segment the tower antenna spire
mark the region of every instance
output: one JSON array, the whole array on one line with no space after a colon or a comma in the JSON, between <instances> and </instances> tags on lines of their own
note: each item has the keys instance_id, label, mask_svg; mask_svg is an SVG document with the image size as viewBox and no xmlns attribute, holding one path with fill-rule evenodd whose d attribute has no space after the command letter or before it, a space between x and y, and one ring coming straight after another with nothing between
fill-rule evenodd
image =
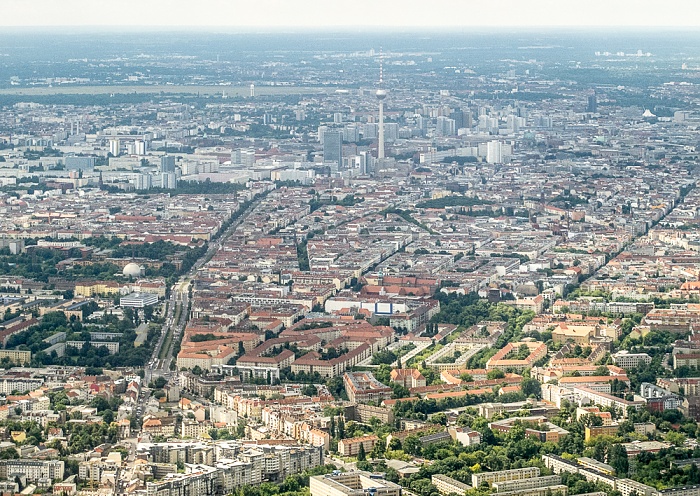
<instances>
[{"instance_id":1,"label":"tower antenna spire","mask_svg":"<svg viewBox=\"0 0 700 496\"><path fill-rule=\"evenodd\" d=\"M380 57L379 84L379 89L381 89L383 85L383 50L380 46Z\"/></svg>"},{"instance_id":2,"label":"tower antenna spire","mask_svg":"<svg viewBox=\"0 0 700 496\"><path fill-rule=\"evenodd\" d=\"M384 100L388 94L383 87L383 52L380 47L380 64L379 83L379 87L376 93L376 97L379 102L379 114L378 145L377 159L381 160L385 158L384 133Z\"/></svg>"}]
</instances>

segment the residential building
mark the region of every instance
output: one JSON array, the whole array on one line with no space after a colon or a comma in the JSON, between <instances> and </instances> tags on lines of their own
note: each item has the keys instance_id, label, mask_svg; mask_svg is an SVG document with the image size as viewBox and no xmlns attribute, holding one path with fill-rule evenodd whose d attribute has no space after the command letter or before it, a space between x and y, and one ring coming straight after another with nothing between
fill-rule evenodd
<instances>
[{"instance_id":1,"label":"residential building","mask_svg":"<svg viewBox=\"0 0 700 496\"><path fill-rule=\"evenodd\" d=\"M345 372L343 379L348 399L352 402L366 403L372 401L379 403L383 400L390 398L393 391L391 388L381 383L375 378L371 372Z\"/></svg>"},{"instance_id":2,"label":"residential building","mask_svg":"<svg viewBox=\"0 0 700 496\"><path fill-rule=\"evenodd\" d=\"M574 460L568 460L556 455L551 454L549 455L543 455L542 459L546 467L552 470L555 474L559 474L563 472L575 473L584 476L587 481L592 482L601 482L611 487L611 489L615 489L617 479L613 476L605 474L596 470L586 468L579 464Z\"/></svg>"},{"instance_id":3,"label":"residential building","mask_svg":"<svg viewBox=\"0 0 700 496\"><path fill-rule=\"evenodd\" d=\"M611 424L609 425L593 426L589 426L585 427L585 441L589 441L589 440L602 435L606 435L613 436L617 434L619 430L619 424Z\"/></svg>"},{"instance_id":4,"label":"residential building","mask_svg":"<svg viewBox=\"0 0 700 496\"><path fill-rule=\"evenodd\" d=\"M509 432L515 425L524 424L525 428L525 432L527 436L532 437L544 442L548 441L557 443L565 436L570 433L566 430L552 423L547 421L546 417L542 416L531 416L529 417L513 417L489 423L489 428L496 431L503 432Z\"/></svg>"},{"instance_id":5,"label":"residential building","mask_svg":"<svg viewBox=\"0 0 700 496\"><path fill-rule=\"evenodd\" d=\"M478 487L483 482L487 482L491 484L495 482L501 482L525 479L540 476L540 470L536 466L516 469L491 472L485 472L472 474L472 487Z\"/></svg>"},{"instance_id":6,"label":"residential building","mask_svg":"<svg viewBox=\"0 0 700 496\"><path fill-rule=\"evenodd\" d=\"M577 420L586 415L592 415L601 419L603 426L609 426L613 424L613 419L611 413L602 411L597 407L578 407L576 410L576 416Z\"/></svg>"},{"instance_id":7,"label":"residential building","mask_svg":"<svg viewBox=\"0 0 700 496\"><path fill-rule=\"evenodd\" d=\"M12 460L0 460L0 478L7 479L9 475L20 474L26 477L28 482L37 482L42 479L47 479L50 481L63 480L64 476L64 462L59 460L40 460L14 459Z\"/></svg>"},{"instance_id":8,"label":"residential building","mask_svg":"<svg viewBox=\"0 0 700 496\"><path fill-rule=\"evenodd\" d=\"M613 475L616 471L609 465L601 462L592 458L586 457L578 457L578 464L585 468L598 471L599 472L608 475Z\"/></svg>"},{"instance_id":9,"label":"residential building","mask_svg":"<svg viewBox=\"0 0 700 496\"><path fill-rule=\"evenodd\" d=\"M476 445L481 443L481 434L477 431L464 427L448 427L448 432L452 438L454 440L458 442L464 446L469 446Z\"/></svg>"},{"instance_id":10,"label":"residential building","mask_svg":"<svg viewBox=\"0 0 700 496\"><path fill-rule=\"evenodd\" d=\"M454 493L455 494L462 495L472 487L467 484L463 483L455 479L442 474L434 474L431 478L431 482L438 490L440 494L447 495Z\"/></svg>"},{"instance_id":11,"label":"residential building","mask_svg":"<svg viewBox=\"0 0 700 496\"><path fill-rule=\"evenodd\" d=\"M683 402L680 396L675 394L670 391L650 383L642 383L640 387L640 395L646 399L648 408L653 411L657 412L661 412L672 409L677 409L681 407Z\"/></svg>"},{"instance_id":12,"label":"residential building","mask_svg":"<svg viewBox=\"0 0 700 496\"><path fill-rule=\"evenodd\" d=\"M423 387L426 386L426 380L425 378L418 369L393 369L390 374L391 382L400 384L407 388Z\"/></svg>"},{"instance_id":13,"label":"residential building","mask_svg":"<svg viewBox=\"0 0 700 496\"><path fill-rule=\"evenodd\" d=\"M146 483L146 492L147 496L173 496L190 495L213 496L216 494L216 487L219 477L216 468L205 465L185 465L185 473L169 473L161 480Z\"/></svg>"},{"instance_id":14,"label":"residential building","mask_svg":"<svg viewBox=\"0 0 700 496\"><path fill-rule=\"evenodd\" d=\"M692 367L696 368L700 367L700 353L677 353L673 355L673 368L677 369L684 366L687 367ZM700 326L700 323L697 325Z\"/></svg>"},{"instance_id":15,"label":"residential building","mask_svg":"<svg viewBox=\"0 0 700 496\"><path fill-rule=\"evenodd\" d=\"M625 478L623 479L617 479L615 489L620 492L624 496L632 496L633 494L637 496L658 496L659 492L655 488L633 480Z\"/></svg>"},{"instance_id":16,"label":"residential building","mask_svg":"<svg viewBox=\"0 0 700 496\"><path fill-rule=\"evenodd\" d=\"M543 358L547 355L547 347L544 343L538 342L517 342L515 343L509 343L488 360L486 364L486 369L490 370L497 368L503 371L511 370L514 372L519 373L528 368L532 368L536 362ZM513 358L513 356L517 356L521 347L528 347L529 353L524 359Z\"/></svg>"},{"instance_id":17,"label":"residential building","mask_svg":"<svg viewBox=\"0 0 700 496\"><path fill-rule=\"evenodd\" d=\"M295 360L292 365L292 372L303 372L310 374L317 372L323 377L331 377L338 376L351 367L368 358L372 355L372 348L368 343L364 343L359 346L336 358L329 360L322 360L317 352L311 352Z\"/></svg>"},{"instance_id":18,"label":"residential building","mask_svg":"<svg viewBox=\"0 0 700 496\"><path fill-rule=\"evenodd\" d=\"M375 434L366 436L340 440L338 444L338 451L341 456L356 456L359 452L361 444L364 448L365 453L369 453L378 441L378 437Z\"/></svg>"},{"instance_id":19,"label":"residential building","mask_svg":"<svg viewBox=\"0 0 700 496\"><path fill-rule=\"evenodd\" d=\"M567 496L568 492L568 486L559 484L552 486L531 488L527 489L521 489L496 493L500 496Z\"/></svg>"},{"instance_id":20,"label":"residential building","mask_svg":"<svg viewBox=\"0 0 700 496\"><path fill-rule=\"evenodd\" d=\"M556 486L561 484L561 477L558 475L553 475L551 476L547 476L535 477L523 479L507 481L497 482L492 483L492 487L499 493L526 490L536 488L545 488L551 486Z\"/></svg>"},{"instance_id":21,"label":"residential building","mask_svg":"<svg viewBox=\"0 0 700 496\"><path fill-rule=\"evenodd\" d=\"M31 361L31 351L23 350L9 350L5 349L0 351L0 359L7 358L12 361L12 363L19 365L28 365Z\"/></svg>"},{"instance_id":22,"label":"residential building","mask_svg":"<svg viewBox=\"0 0 700 496\"><path fill-rule=\"evenodd\" d=\"M622 412L622 415L626 417L627 413L627 408L631 407L638 410L645 406L646 402L643 398L639 397L633 401L628 401L606 393L598 392L588 387L579 386L573 388L574 393L578 396L581 404L585 404L592 403L592 404L607 407L614 407Z\"/></svg>"}]
</instances>

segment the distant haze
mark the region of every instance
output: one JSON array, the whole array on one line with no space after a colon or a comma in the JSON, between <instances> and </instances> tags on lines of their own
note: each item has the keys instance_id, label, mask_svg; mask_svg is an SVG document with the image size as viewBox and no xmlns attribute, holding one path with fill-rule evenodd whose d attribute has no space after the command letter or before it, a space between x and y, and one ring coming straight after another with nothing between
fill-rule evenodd
<instances>
[{"instance_id":1,"label":"distant haze","mask_svg":"<svg viewBox=\"0 0 700 496\"><path fill-rule=\"evenodd\" d=\"M202 0L198 2L179 0L122 0L118 2L107 2L96 0L3 0L0 26L147 26L271 28L280 27L300 28L367 27L411 27L574 26L700 26L697 0L593 0L582 1L562 0L422 0L355 0L351 2L331 2L327 0Z\"/></svg>"}]
</instances>

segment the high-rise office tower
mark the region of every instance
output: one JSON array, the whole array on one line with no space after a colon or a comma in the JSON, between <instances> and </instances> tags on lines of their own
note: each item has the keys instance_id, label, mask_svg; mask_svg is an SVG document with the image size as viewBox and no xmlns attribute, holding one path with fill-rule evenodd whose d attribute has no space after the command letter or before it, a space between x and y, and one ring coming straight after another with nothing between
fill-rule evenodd
<instances>
[{"instance_id":1,"label":"high-rise office tower","mask_svg":"<svg viewBox=\"0 0 700 496\"><path fill-rule=\"evenodd\" d=\"M361 132L363 139L372 139L377 138L378 134L378 124L374 123L363 124Z\"/></svg>"},{"instance_id":2,"label":"high-rise office tower","mask_svg":"<svg viewBox=\"0 0 700 496\"><path fill-rule=\"evenodd\" d=\"M137 155L141 156L146 154L146 143L142 140L135 140L134 145L134 153Z\"/></svg>"},{"instance_id":3,"label":"high-rise office tower","mask_svg":"<svg viewBox=\"0 0 700 496\"><path fill-rule=\"evenodd\" d=\"M597 98L596 94L594 94L588 96L586 112L595 113L597 112Z\"/></svg>"},{"instance_id":4,"label":"high-rise office tower","mask_svg":"<svg viewBox=\"0 0 700 496\"><path fill-rule=\"evenodd\" d=\"M112 156L116 157L119 156L120 150L120 140L118 139L111 139L109 142L109 152Z\"/></svg>"},{"instance_id":5,"label":"high-rise office tower","mask_svg":"<svg viewBox=\"0 0 700 496\"><path fill-rule=\"evenodd\" d=\"M343 139L345 142L352 143L359 141L359 128L354 125L348 125L343 128Z\"/></svg>"},{"instance_id":6,"label":"high-rise office tower","mask_svg":"<svg viewBox=\"0 0 700 496\"><path fill-rule=\"evenodd\" d=\"M503 163L503 147L501 142L495 140L487 143L487 153L486 158L487 162L492 164L497 163Z\"/></svg>"},{"instance_id":7,"label":"high-rise office tower","mask_svg":"<svg viewBox=\"0 0 700 496\"><path fill-rule=\"evenodd\" d=\"M458 129L465 127L464 124L464 113L462 109L457 109L452 112L450 116L455 122L455 128Z\"/></svg>"},{"instance_id":8,"label":"high-rise office tower","mask_svg":"<svg viewBox=\"0 0 700 496\"><path fill-rule=\"evenodd\" d=\"M520 130L523 119L515 115L508 115L506 118L506 129L511 132L517 132Z\"/></svg>"},{"instance_id":9,"label":"high-rise office tower","mask_svg":"<svg viewBox=\"0 0 700 496\"><path fill-rule=\"evenodd\" d=\"M160 172L165 173L175 172L175 157L166 155L166 156L161 157Z\"/></svg>"},{"instance_id":10,"label":"high-rise office tower","mask_svg":"<svg viewBox=\"0 0 700 496\"><path fill-rule=\"evenodd\" d=\"M397 140L399 136L399 127L398 123L390 122L383 125L384 139L385 142L393 142Z\"/></svg>"},{"instance_id":11,"label":"high-rise office tower","mask_svg":"<svg viewBox=\"0 0 700 496\"><path fill-rule=\"evenodd\" d=\"M255 149L237 149L232 152L231 157L231 161L232 165L241 165L250 167L255 164Z\"/></svg>"},{"instance_id":12,"label":"high-rise office tower","mask_svg":"<svg viewBox=\"0 0 700 496\"><path fill-rule=\"evenodd\" d=\"M134 179L134 186L136 190L146 190L152 188L152 176L149 174L137 174Z\"/></svg>"},{"instance_id":13,"label":"high-rise office tower","mask_svg":"<svg viewBox=\"0 0 700 496\"><path fill-rule=\"evenodd\" d=\"M444 116L438 116L436 122L436 136L450 136L456 134L456 125L455 120Z\"/></svg>"},{"instance_id":14,"label":"high-rise office tower","mask_svg":"<svg viewBox=\"0 0 700 496\"><path fill-rule=\"evenodd\" d=\"M177 175L173 172L163 172L161 175L161 187L164 189L177 189Z\"/></svg>"},{"instance_id":15,"label":"high-rise office tower","mask_svg":"<svg viewBox=\"0 0 700 496\"><path fill-rule=\"evenodd\" d=\"M324 162L330 162L337 163L339 167L342 166L342 153L343 131L332 130L334 131L325 131L323 135L323 148Z\"/></svg>"},{"instance_id":16,"label":"high-rise office tower","mask_svg":"<svg viewBox=\"0 0 700 496\"><path fill-rule=\"evenodd\" d=\"M362 175L367 175L369 171L368 164L368 153L365 151L359 153L358 159L358 163L360 171L358 172Z\"/></svg>"},{"instance_id":17,"label":"high-rise office tower","mask_svg":"<svg viewBox=\"0 0 700 496\"><path fill-rule=\"evenodd\" d=\"M317 130L318 140L321 145L323 145L324 141L324 134L328 131L328 127L326 126L319 126Z\"/></svg>"}]
</instances>

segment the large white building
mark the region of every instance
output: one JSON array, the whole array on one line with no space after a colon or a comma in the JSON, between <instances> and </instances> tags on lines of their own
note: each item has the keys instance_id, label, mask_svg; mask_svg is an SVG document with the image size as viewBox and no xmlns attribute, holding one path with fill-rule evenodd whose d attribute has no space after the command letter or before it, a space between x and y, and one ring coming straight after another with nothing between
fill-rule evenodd
<instances>
[{"instance_id":1,"label":"large white building","mask_svg":"<svg viewBox=\"0 0 700 496\"><path fill-rule=\"evenodd\" d=\"M551 486L556 486L561 484L561 477L558 475L553 475L551 476L534 477L523 479L498 482L494 482L493 485L494 489L499 493L506 492L526 490L536 488L545 488Z\"/></svg>"},{"instance_id":2,"label":"large white building","mask_svg":"<svg viewBox=\"0 0 700 496\"><path fill-rule=\"evenodd\" d=\"M118 354L119 348L120 343L116 341L89 341L90 345L95 348L105 347L108 351L110 355ZM65 344L66 346L70 346L79 350L82 349L86 342L84 341L66 341Z\"/></svg>"},{"instance_id":3,"label":"large white building","mask_svg":"<svg viewBox=\"0 0 700 496\"><path fill-rule=\"evenodd\" d=\"M527 467L516 469L491 472L487 472L472 474L472 487L479 487L482 482L487 482L491 484L498 482L512 481L535 477L539 477L541 471L536 467Z\"/></svg>"},{"instance_id":4,"label":"large white building","mask_svg":"<svg viewBox=\"0 0 700 496\"><path fill-rule=\"evenodd\" d=\"M202 465L186 465L185 473L171 473L166 475L164 479L158 481L146 483L146 492L147 496L178 496L185 495L214 496L216 493L216 486L218 477L217 470L213 467Z\"/></svg>"},{"instance_id":5,"label":"large white building","mask_svg":"<svg viewBox=\"0 0 700 496\"><path fill-rule=\"evenodd\" d=\"M152 305L156 304L158 301L158 297L156 294L148 293L133 293L131 294L120 298L120 306L124 307L141 308Z\"/></svg>"},{"instance_id":6,"label":"large white building","mask_svg":"<svg viewBox=\"0 0 700 496\"><path fill-rule=\"evenodd\" d=\"M21 474L26 476L28 482L34 482L43 479L47 479L50 481L59 480L63 480L64 476L64 462L59 460L38 460L15 459L11 460L0 460L0 478L6 479L13 474Z\"/></svg>"},{"instance_id":7,"label":"large white building","mask_svg":"<svg viewBox=\"0 0 700 496\"><path fill-rule=\"evenodd\" d=\"M617 366L625 369L636 368L640 366L640 364L649 364L652 359L647 353L631 353L626 350L622 350L611 355L614 364Z\"/></svg>"},{"instance_id":8,"label":"large white building","mask_svg":"<svg viewBox=\"0 0 700 496\"><path fill-rule=\"evenodd\" d=\"M283 480L289 475L297 474L323 464L324 453L323 446L297 445L292 446L272 445L244 445L236 441L226 441L213 443L189 441L190 442L170 443L139 444L137 450L150 461L156 463L184 463L187 469L185 474L170 474L166 480L154 482L148 489L150 494L157 496L181 496L181 494L214 495L200 491L208 491L209 472L213 471L217 487L221 487L221 492L215 494L229 494L242 485L258 485L264 480ZM184 493L177 491L188 491L192 487L196 492Z\"/></svg>"},{"instance_id":9,"label":"large white building","mask_svg":"<svg viewBox=\"0 0 700 496\"><path fill-rule=\"evenodd\" d=\"M317 476L310 477L310 484L311 496L366 496L369 494L373 494L377 496L401 496L401 486L393 483L373 474L355 471L356 472L340 473L331 475Z\"/></svg>"},{"instance_id":10,"label":"large white building","mask_svg":"<svg viewBox=\"0 0 700 496\"><path fill-rule=\"evenodd\" d=\"M44 384L44 380L36 377L8 377L10 376L0 379L0 393L9 394L14 391L18 391L21 393L25 393L28 391L33 391L39 388Z\"/></svg>"},{"instance_id":11,"label":"large white building","mask_svg":"<svg viewBox=\"0 0 700 496\"><path fill-rule=\"evenodd\" d=\"M119 156L120 152L120 140L118 139L111 139L109 142L109 152L111 155L115 157Z\"/></svg>"},{"instance_id":12,"label":"large white building","mask_svg":"<svg viewBox=\"0 0 700 496\"><path fill-rule=\"evenodd\" d=\"M575 387L573 390L577 397L581 405L586 404L592 404L607 407L614 407L617 409L622 411L623 416L627 416L627 408L632 407L638 410L643 407L646 403L643 398L635 395L635 401L628 401L609 394L595 391L593 389L586 387Z\"/></svg>"}]
</instances>

